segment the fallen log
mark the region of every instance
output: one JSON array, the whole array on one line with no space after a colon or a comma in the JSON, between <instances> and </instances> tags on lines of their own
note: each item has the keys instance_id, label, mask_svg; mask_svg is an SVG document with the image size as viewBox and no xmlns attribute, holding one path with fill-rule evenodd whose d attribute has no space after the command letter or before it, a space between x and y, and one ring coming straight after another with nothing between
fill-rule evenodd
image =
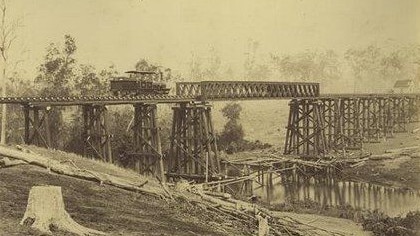
<instances>
[{"instance_id":1,"label":"fallen log","mask_svg":"<svg viewBox=\"0 0 420 236\"><path fill-rule=\"evenodd\" d=\"M214 192L210 191L204 191L204 194L210 195L211 196L220 197L224 199L228 199L232 197L231 194L227 193Z\"/></svg>"},{"instance_id":2,"label":"fallen log","mask_svg":"<svg viewBox=\"0 0 420 236\"><path fill-rule=\"evenodd\" d=\"M413 158L420 158L420 152L417 152L410 154L410 157Z\"/></svg>"},{"instance_id":3,"label":"fallen log","mask_svg":"<svg viewBox=\"0 0 420 236\"><path fill-rule=\"evenodd\" d=\"M217 206L218 211L222 211L238 218L248 219L254 221L256 225L257 220L256 216L257 214L263 217L268 217L270 220L270 229L277 235L284 235L284 233L291 235L342 235L336 232L332 232L310 225L302 223L295 219L290 219L286 217L280 217L276 216L276 214L265 208L257 205L232 198L226 199L221 199L213 194L214 196L209 195L203 192L195 192L201 197L203 202L209 207L210 211L213 207Z\"/></svg>"},{"instance_id":4,"label":"fallen log","mask_svg":"<svg viewBox=\"0 0 420 236\"><path fill-rule=\"evenodd\" d=\"M113 186L123 189L136 192L162 197L164 193L142 188L148 182L147 180L140 184L134 183L121 178L103 173L96 172L82 169L74 165L65 164L59 161L50 159L42 156L30 151L21 151L10 148L4 146L0 146L0 155L8 157L13 159L17 159L28 163L34 165L42 167L47 169L55 173L96 182Z\"/></svg>"},{"instance_id":5,"label":"fallen log","mask_svg":"<svg viewBox=\"0 0 420 236\"><path fill-rule=\"evenodd\" d=\"M415 152L416 150L420 150L420 146L412 146L410 147L406 147L393 149L385 150L385 153L395 153L393 154L406 153Z\"/></svg>"},{"instance_id":6,"label":"fallen log","mask_svg":"<svg viewBox=\"0 0 420 236\"><path fill-rule=\"evenodd\" d=\"M395 153L383 153L385 154L380 154L372 155L368 158L371 160L381 160L392 159L396 157L398 155Z\"/></svg>"},{"instance_id":7,"label":"fallen log","mask_svg":"<svg viewBox=\"0 0 420 236\"><path fill-rule=\"evenodd\" d=\"M358 162L354 164L350 165L351 168L358 167L362 166L366 164L366 161L361 161L359 162Z\"/></svg>"},{"instance_id":8,"label":"fallen log","mask_svg":"<svg viewBox=\"0 0 420 236\"><path fill-rule=\"evenodd\" d=\"M27 162L19 160L12 160L7 157L3 157L5 158L0 159L0 168L5 168L15 166L17 165L28 164Z\"/></svg>"}]
</instances>

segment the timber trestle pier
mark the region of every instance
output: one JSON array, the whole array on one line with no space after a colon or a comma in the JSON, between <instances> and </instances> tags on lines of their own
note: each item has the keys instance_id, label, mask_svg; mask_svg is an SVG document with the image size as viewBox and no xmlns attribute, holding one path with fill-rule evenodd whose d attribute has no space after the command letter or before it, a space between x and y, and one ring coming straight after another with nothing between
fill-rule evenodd
<instances>
[{"instance_id":1,"label":"timber trestle pier","mask_svg":"<svg viewBox=\"0 0 420 236\"><path fill-rule=\"evenodd\" d=\"M304 157L322 157L333 151L353 149L361 149L363 144L367 142L379 142L385 138L392 138L395 133L406 132L408 123L419 122L420 102L420 94L333 94L331 95L322 95L316 98L296 98L291 100L289 104L290 109L286 134L284 154L289 154L298 155Z\"/></svg>"},{"instance_id":2,"label":"timber trestle pier","mask_svg":"<svg viewBox=\"0 0 420 236\"><path fill-rule=\"evenodd\" d=\"M24 138L25 143L54 149L51 134L57 130L51 130L51 112L60 107L73 106L80 107L83 114L83 148L85 155L101 159L107 162L113 162L112 135L109 131L108 107L118 105L133 105L133 118L131 129L134 147L134 151L126 154L135 160L134 169L140 173L156 175L161 179L174 179L183 178L200 182L222 181L226 174L218 153L215 130L213 126L210 102L219 101L244 100L288 99L290 108L285 141L284 154L302 157L322 157L335 150L361 148L363 142L378 142L384 137L391 137L397 132L405 132L407 123L418 121L420 106L420 94L339 94L321 95L319 83L272 82L250 81L203 81L176 83L176 95L102 96L46 97L0 97L0 103L20 105L23 109L25 131ZM163 155L158 124L158 104L172 104L172 127L170 137L170 147L167 155Z\"/></svg>"}]
</instances>

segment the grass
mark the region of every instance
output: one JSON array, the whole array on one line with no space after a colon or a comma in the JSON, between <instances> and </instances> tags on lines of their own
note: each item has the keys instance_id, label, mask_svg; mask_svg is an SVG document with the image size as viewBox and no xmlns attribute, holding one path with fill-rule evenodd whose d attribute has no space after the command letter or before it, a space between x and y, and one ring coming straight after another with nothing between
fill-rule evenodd
<instances>
[{"instance_id":1,"label":"grass","mask_svg":"<svg viewBox=\"0 0 420 236\"><path fill-rule=\"evenodd\" d=\"M369 211L371 210L364 210L360 208L355 208L349 205L337 206L324 205L310 199L300 200L295 200L288 199L283 204L278 204L268 207L272 210L309 214L315 214L339 218L349 219L362 224L364 230L371 231L373 235L380 236L384 235L387 236L404 235L411 236L420 235L420 211L411 211L404 216L391 217L377 210Z\"/></svg>"},{"instance_id":2,"label":"grass","mask_svg":"<svg viewBox=\"0 0 420 236\"><path fill-rule=\"evenodd\" d=\"M6 168L0 168L0 235L40 235L27 228L19 225L25 211L29 192L32 186L39 185L50 185L61 186L66 209L74 220L84 226L107 232L112 235L249 235L247 228L204 209L198 209L194 206L184 201L169 202L150 196L132 192L109 186L52 173L43 168L30 165L22 165ZM37 153L59 160L72 160L78 166L91 170L99 171L126 178L133 178L143 181L146 177L137 175L132 171L124 169L104 163L61 152L30 147ZM156 186L158 182L151 179L147 185ZM59 231L56 235L69 235Z\"/></svg>"}]
</instances>

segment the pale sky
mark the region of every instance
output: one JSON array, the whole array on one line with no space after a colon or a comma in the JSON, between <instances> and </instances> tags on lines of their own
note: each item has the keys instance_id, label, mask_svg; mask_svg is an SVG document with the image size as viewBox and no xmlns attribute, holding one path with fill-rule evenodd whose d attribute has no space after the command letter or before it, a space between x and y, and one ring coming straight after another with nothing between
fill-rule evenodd
<instances>
[{"instance_id":1,"label":"pale sky","mask_svg":"<svg viewBox=\"0 0 420 236\"><path fill-rule=\"evenodd\" d=\"M19 50L26 49L21 66L26 72L26 76L32 76L43 59L47 45L52 42L62 43L64 34L69 34L75 37L78 47L77 58L79 62L92 64L99 69L114 63L121 72L131 68L138 59L145 58L177 71L186 72L192 55L206 57L211 47L215 49L225 63L241 66L250 40L260 42L260 54L301 52L308 49L315 50L331 49L342 52L351 47L362 47L371 44L389 47L420 43L420 0L191 0L9 0L9 9L14 17L22 17L24 25L19 31L20 40L16 46Z\"/></svg>"}]
</instances>

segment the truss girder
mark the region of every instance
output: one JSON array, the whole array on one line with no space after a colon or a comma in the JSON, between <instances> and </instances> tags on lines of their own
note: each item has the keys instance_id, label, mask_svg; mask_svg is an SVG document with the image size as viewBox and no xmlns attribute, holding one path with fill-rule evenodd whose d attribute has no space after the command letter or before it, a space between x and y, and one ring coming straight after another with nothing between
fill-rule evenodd
<instances>
[{"instance_id":1,"label":"truss girder","mask_svg":"<svg viewBox=\"0 0 420 236\"><path fill-rule=\"evenodd\" d=\"M177 95L184 96L193 96L208 100L242 99L259 99L282 98L305 97L315 97L319 96L319 83L313 83L283 82L271 82L249 81L203 81L201 82L185 82L177 83L176 88Z\"/></svg>"}]
</instances>

